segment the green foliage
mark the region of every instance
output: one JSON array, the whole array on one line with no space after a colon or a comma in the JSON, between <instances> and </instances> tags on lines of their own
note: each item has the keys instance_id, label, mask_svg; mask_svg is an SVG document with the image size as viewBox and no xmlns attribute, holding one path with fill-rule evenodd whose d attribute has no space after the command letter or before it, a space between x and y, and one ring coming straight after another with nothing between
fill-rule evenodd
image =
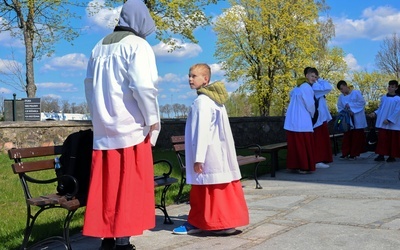
<instances>
[{"instance_id":1,"label":"green foliage","mask_svg":"<svg viewBox=\"0 0 400 250\"><path fill-rule=\"evenodd\" d=\"M352 74L351 84L353 84L355 88L359 89L364 97L368 105L371 102L379 102L381 96L387 93L387 86L388 82L392 79L391 76L376 71L372 72L362 71L357 71Z\"/></svg>"},{"instance_id":2,"label":"green foliage","mask_svg":"<svg viewBox=\"0 0 400 250\"><path fill-rule=\"evenodd\" d=\"M255 116L259 115L258 110L258 106L256 102L252 97L245 93L238 93L234 92L236 93L231 93L228 100L225 104L229 117L246 117Z\"/></svg>"},{"instance_id":3,"label":"green foliage","mask_svg":"<svg viewBox=\"0 0 400 250\"><path fill-rule=\"evenodd\" d=\"M25 63L26 81L26 86L22 88L26 91L28 97L35 97L37 88L35 83L34 74L34 59L39 59L43 56L51 56L54 52L54 45L61 40L71 42L80 35L79 31L84 27L73 27L71 24L73 20L81 18L77 13L73 12L71 7L77 7L86 8L90 2L90 8L87 8L90 14L94 14L103 8L110 8L122 5L123 0L107 0L103 3L96 1L43 0L30 0L26 1L18 0L4 0L0 7L0 32L5 31L9 31L11 35L23 41L25 48L26 59ZM200 0L196 1L176 0L144 0L145 3L149 9L157 25L156 36L158 39L170 44L174 50L176 46L176 40L172 38L172 35L178 35L193 42L197 42L192 32L198 27L203 27L209 24L210 18L204 14L204 9L207 5L217 3L217 0Z\"/></svg>"},{"instance_id":4,"label":"green foliage","mask_svg":"<svg viewBox=\"0 0 400 250\"><path fill-rule=\"evenodd\" d=\"M280 107L274 113L283 114L288 100L288 93L295 85L295 79L303 74L304 67L309 66L313 60L312 56L324 41L330 39L321 35L318 11L324 6L324 1L318 1L318 5L313 1L305 1L255 0L230 0L232 7L224 12L222 16L218 18L214 26L217 37L217 43L215 56L221 61L229 81L243 81L242 91L250 93L256 99L260 114L265 116L270 115L271 107Z\"/></svg>"}]
</instances>

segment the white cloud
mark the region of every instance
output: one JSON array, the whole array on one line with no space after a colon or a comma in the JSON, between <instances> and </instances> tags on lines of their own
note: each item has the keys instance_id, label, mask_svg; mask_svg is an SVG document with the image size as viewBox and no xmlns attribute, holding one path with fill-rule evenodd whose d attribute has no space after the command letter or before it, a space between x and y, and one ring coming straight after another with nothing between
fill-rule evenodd
<instances>
[{"instance_id":1,"label":"white cloud","mask_svg":"<svg viewBox=\"0 0 400 250\"><path fill-rule=\"evenodd\" d=\"M6 60L0 59L0 72L4 73L5 74L17 74L18 70L20 72L22 72L23 66L20 62L13 60Z\"/></svg>"},{"instance_id":2,"label":"white cloud","mask_svg":"<svg viewBox=\"0 0 400 250\"><path fill-rule=\"evenodd\" d=\"M56 82L45 82L43 83L38 83L35 85L39 88L48 89L55 89L61 92L77 92L78 90L72 83Z\"/></svg>"},{"instance_id":3,"label":"white cloud","mask_svg":"<svg viewBox=\"0 0 400 250\"><path fill-rule=\"evenodd\" d=\"M346 55L344 59L348 66L351 71L356 71L361 69L361 67L358 63L356 59L353 54L350 53Z\"/></svg>"},{"instance_id":4,"label":"white cloud","mask_svg":"<svg viewBox=\"0 0 400 250\"><path fill-rule=\"evenodd\" d=\"M10 94L13 92L11 90L3 87L0 87L0 96L3 97L2 94Z\"/></svg>"},{"instance_id":5,"label":"white cloud","mask_svg":"<svg viewBox=\"0 0 400 250\"><path fill-rule=\"evenodd\" d=\"M374 9L372 7L365 9L359 19L339 18L334 18L336 36L335 40L339 41L357 39L359 38L375 40L381 40L387 36L395 32L400 34L400 26L398 25L400 22L400 11L392 7L386 6L382 6Z\"/></svg>"},{"instance_id":6,"label":"white cloud","mask_svg":"<svg viewBox=\"0 0 400 250\"><path fill-rule=\"evenodd\" d=\"M221 64L220 64L214 63L216 64L211 64L209 65L211 69L212 76L221 76L225 75L225 71L223 70L222 69Z\"/></svg>"},{"instance_id":7,"label":"white cloud","mask_svg":"<svg viewBox=\"0 0 400 250\"><path fill-rule=\"evenodd\" d=\"M59 57L55 57L50 60L50 62L44 65L41 70L43 71L64 70L71 71L78 70L82 70L86 69L88 60L84 54L80 53L72 53L74 54L69 54Z\"/></svg>"},{"instance_id":8,"label":"white cloud","mask_svg":"<svg viewBox=\"0 0 400 250\"><path fill-rule=\"evenodd\" d=\"M122 7L121 5L115 8L113 8L105 7L105 1L103 0L96 0L89 2L89 3L86 9L86 12L88 16L90 22L96 26L101 28L104 29L112 29L117 25L120 13ZM96 14L91 14L91 13L95 13Z\"/></svg>"},{"instance_id":9,"label":"white cloud","mask_svg":"<svg viewBox=\"0 0 400 250\"><path fill-rule=\"evenodd\" d=\"M181 59L192 58L197 56L202 52L202 48L197 44L191 43L184 43L180 40L179 39L175 39L175 41L176 45L180 47L178 48L177 48L171 52L172 46L161 42L154 46L153 47L154 52L156 56L161 58L164 59L176 59L180 60Z\"/></svg>"},{"instance_id":10,"label":"white cloud","mask_svg":"<svg viewBox=\"0 0 400 250\"><path fill-rule=\"evenodd\" d=\"M63 98L59 95L51 94L46 94L48 95L43 95L42 98L44 98L48 97L54 99L61 99Z\"/></svg>"},{"instance_id":11,"label":"white cloud","mask_svg":"<svg viewBox=\"0 0 400 250\"><path fill-rule=\"evenodd\" d=\"M22 40L18 38L14 37L12 37L10 31L5 30L0 32L0 44L2 47L6 47L23 48L24 46ZM0 23L7 22L5 18L0 17Z\"/></svg>"},{"instance_id":12,"label":"white cloud","mask_svg":"<svg viewBox=\"0 0 400 250\"><path fill-rule=\"evenodd\" d=\"M177 75L173 73L168 73L163 76L159 76L158 82L164 82L173 83L177 83L182 82L183 78L183 77ZM186 79L188 78L186 77L184 78Z\"/></svg>"}]
</instances>

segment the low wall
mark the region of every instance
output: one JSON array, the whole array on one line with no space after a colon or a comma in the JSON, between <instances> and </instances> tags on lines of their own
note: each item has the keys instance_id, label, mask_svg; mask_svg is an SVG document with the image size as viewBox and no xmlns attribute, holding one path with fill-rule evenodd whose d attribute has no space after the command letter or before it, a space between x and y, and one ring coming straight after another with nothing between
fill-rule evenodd
<instances>
[{"instance_id":1,"label":"low wall","mask_svg":"<svg viewBox=\"0 0 400 250\"><path fill-rule=\"evenodd\" d=\"M76 131L92 128L91 121L46 121L28 122L23 121L19 122L0 122L0 150L5 151L14 147L30 147L52 145L58 145L62 144L66 137L70 134ZM262 145L286 141L286 134L283 128L284 117L242 117L240 118L230 118L231 127L235 141L237 146L255 143ZM163 119L161 122L161 132L157 143L156 148L161 149L171 149L170 137L173 135L184 135L185 119ZM330 123L330 130L332 130L333 119Z\"/></svg>"}]
</instances>

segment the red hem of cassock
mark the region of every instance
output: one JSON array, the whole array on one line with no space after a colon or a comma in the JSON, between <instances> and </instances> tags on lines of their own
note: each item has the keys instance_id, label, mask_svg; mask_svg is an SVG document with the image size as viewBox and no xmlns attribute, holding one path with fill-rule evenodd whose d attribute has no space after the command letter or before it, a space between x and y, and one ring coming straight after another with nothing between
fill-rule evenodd
<instances>
[{"instance_id":1,"label":"red hem of cassock","mask_svg":"<svg viewBox=\"0 0 400 250\"><path fill-rule=\"evenodd\" d=\"M344 133L342 143L342 155L347 156L349 155L353 157L358 156L362 153L366 151L366 137L364 129L354 129Z\"/></svg>"},{"instance_id":2,"label":"red hem of cassock","mask_svg":"<svg viewBox=\"0 0 400 250\"><path fill-rule=\"evenodd\" d=\"M329 163L333 161L332 148L329 131L328 125L325 121L321 126L314 128L314 134L313 132L314 137L315 151L315 159L316 163L320 162Z\"/></svg>"},{"instance_id":3,"label":"red hem of cassock","mask_svg":"<svg viewBox=\"0 0 400 250\"><path fill-rule=\"evenodd\" d=\"M192 185L190 193L190 211L188 217L188 222L197 227L204 230L216 230L232 228L248 225L249 223L249 217L248 208L245 199L240 180L224 184L200 185Z\"/></svg>"},{"instance_id":4,"label":"red hem of cassock","mask_svg":"<svg viewBox=\"0 0 400 250\"><path fill-rule=\"evenodd\" d=\"M91 181L84 221L83 234L87 236L100 237L124 237L138 235L142 234L144 230L152 229L155 225L154 177L151 147L148 138L146 141L135 146L122 149L108 150L93 150Z\"/></svg>"},{"instance_id":5,"label":"red hem of cassock","mask_svg":"<svg viewBox=\"0 0 400 250\"><path fill-rule=\"evenodd\" d=\"M305 171L315 171L315 164L316 164L314 152L315 147L314 144L314 139L313 132L297 132L287 131L287 168L290 169L297 170L297 169Z\"/></svg>"},{"instance_id":6,"label":"red hem of cassock","mask_svg":"<svg viewBox=\"0 0 400 250\"><path fill-rule=\"evenodd\" d=\"M397 158L400 158L400 131L395 130L391 130L379 128L378 135L378 141L375 153L382 155L389 156Z\"/></svg>"}]
</instances>

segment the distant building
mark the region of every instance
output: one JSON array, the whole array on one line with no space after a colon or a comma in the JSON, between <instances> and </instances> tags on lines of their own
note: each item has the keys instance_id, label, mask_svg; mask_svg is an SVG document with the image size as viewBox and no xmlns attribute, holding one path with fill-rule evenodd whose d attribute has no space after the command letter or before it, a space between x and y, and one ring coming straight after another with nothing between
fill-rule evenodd
<instances>
[{"instance_id":1,"label":"distant building","mask_svg":"<svg viewBox=\"0 0 400 250\"><path fill-rule=\"evenodd\" d=\"M71 120L92 120L89 114L68 113L64 113L46 112L42 112L41 115L41 121L52 120L62 121Z\"/></svg>"}]
</instances>

